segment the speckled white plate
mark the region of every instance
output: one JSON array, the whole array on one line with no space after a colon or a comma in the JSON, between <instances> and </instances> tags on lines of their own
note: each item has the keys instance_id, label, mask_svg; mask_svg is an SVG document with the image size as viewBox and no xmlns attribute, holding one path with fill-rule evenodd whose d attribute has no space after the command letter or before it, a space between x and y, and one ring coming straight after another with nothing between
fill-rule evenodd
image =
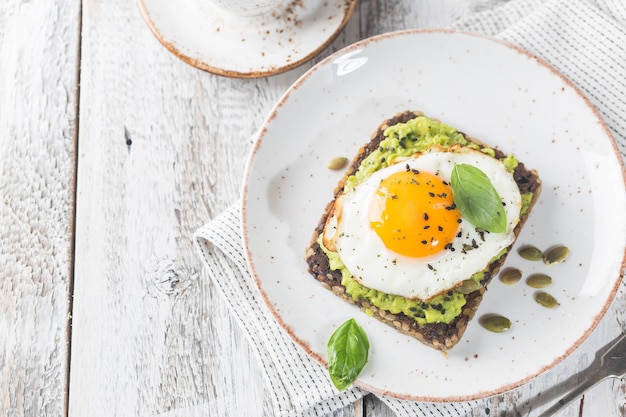
<instances>
[{"instance_id":1,"label":"speckled white plate","mask_svg":"<svg viewBox=\"0 0 626 417\"><path fill-rule=\"evenodd\" d=\"M206 0L138 0L140 10L151 31L168 50L184 61L205 71L231 77L248 78L272 75L291 69L309 60L330 44L347 22L354 10L357 0L287 0L277 11L259 16L239 16L223 10Z\"/></svg>"},{"instance_id":2,"label":"speckled white plate","mask_svg":"<svg viewBox=\"0 0 626 417\"><path fill-rule=\"evenodd\" d=\"M452 401L475 399L491 395L522 385L566 358L595 328L617 291L625 263L626 231L626 192L623 166L614 141L598 114L573 85L541 61L507 44L480 36L448 31L406 31L379 36L350 46L320 63L293 85L269 116L249 158L243 186L243 234L250 269L266 302L292 338L321 363L325 362L327 341L337 326L353 316L364 328L371 342L370 359L355 385L371 391L413 400ZM517 157L529 167L537 169L543 181L543 192L514 248L530 243L543 249L562 243L572 248L567 262L552 266L522 260L514 249L505 264L522 269L525 277L534 272L546 272L555 280L547 290L561 303L555 310L542 307L533 300L534 291L522 282L509 287L494 278L475 317L459 344L446 356L370 317L323 288L308 273L302 256L314 229L342 173L328 170L325 163L335 156L352 157L380 122L404 109L420 110ZM476 318L493 312L507 316L514 323L508 333L492 334L481 327Z\"/></svg>"}]
</instances>

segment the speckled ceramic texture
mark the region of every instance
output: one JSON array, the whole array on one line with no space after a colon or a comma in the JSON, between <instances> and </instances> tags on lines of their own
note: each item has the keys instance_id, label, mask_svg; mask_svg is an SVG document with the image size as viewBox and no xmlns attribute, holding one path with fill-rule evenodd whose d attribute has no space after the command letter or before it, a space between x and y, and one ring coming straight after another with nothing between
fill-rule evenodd
<instances>
[{"instance_id":1,"label":"speckled ceramic texture","mask_svg":"<svg viewBox=\"0 0 626 417\"><path fill-rule=\"evenodd\" d=\"M324 60L295 83L268 117L250 156L244 180L242 225L249 266L267 305L293 339L323 364L326 359L326 344L334 329L352 316L363 326L371 341L370 359L355 385L371 391L413 400L450 401L474 399L496 394L523 384L562 361L586 338L602 318L617 290L624 267L626 231L626 193L623 164L617 153L615 143L599 115L573 85L540 60L510 45L480 36L448 31L407 31L383 35L357 43ZM475 317L459 344L445 355L399 333L339 299L309 275L303 256L313 231L342 173L326 169L327 161L338 156L352 157L381 121L405 109L420 110L505 151L538 171L543 181L543 192L504 267L521 268L524 278L514 285L506 285L494 278ZM572 252L566 262L551 266L522 259L515 249L530 244L543 249L562 243ZM539 272L550 274L554 283L545 289L561 303L557 308L546 309L533 300L535 290L525 285L525 277ZM480 327L479 317L498 313L512 320L512 329L499 335Z\"/></svg>"},{"instance_id":2,"label":"speckled ceramic texture","mask_svg":"<svg viewBox=\"0 0 626 417\"><path fill-rule=\"evenodd\" d=\"M210 1L196 0L138 0L140 10L151 31L168 50L187 63L209 72L231 77L250 78L276 74L294 68L315 56L331 42L346 24L354 10L357 0L285 0L276 10L259 15L243 16L222 9Z\"/></svg>"}]
</instances>

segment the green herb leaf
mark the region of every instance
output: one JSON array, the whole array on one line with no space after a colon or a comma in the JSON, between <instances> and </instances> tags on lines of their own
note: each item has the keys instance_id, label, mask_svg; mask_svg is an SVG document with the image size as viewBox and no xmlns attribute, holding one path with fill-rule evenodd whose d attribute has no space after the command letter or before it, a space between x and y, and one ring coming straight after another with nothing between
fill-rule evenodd
<instances>
[{"instance_id":1,"label":"green herb leaf","mask_svg":"<svg viewBox=\"0 0 626 417\"><path fill-rule=\"evenodd\" d=\"M455 164L451 177L451 185L454 198L454 202L461 214L465 218L475 226L494 233L501 233L506 231L507 222L506 215L501 199L491 182L485 173L479 169L473 166L465 164Z\"/></svg>"},{"instance_id":2,"label":"green herb leaf","mask_svg":"<svg viewBox=\"0 0 626 417\"><path fill-rule=\"evenodd\" d=\"M344 323L338 328L334 332L329 340L327 348L328 362L328 369L331 380L337 389L342 391L351 385L356 379L365 365L368 359L369 343L367 336L362 328L361 328L353 318Z\"/></svg>"}]
</instances>

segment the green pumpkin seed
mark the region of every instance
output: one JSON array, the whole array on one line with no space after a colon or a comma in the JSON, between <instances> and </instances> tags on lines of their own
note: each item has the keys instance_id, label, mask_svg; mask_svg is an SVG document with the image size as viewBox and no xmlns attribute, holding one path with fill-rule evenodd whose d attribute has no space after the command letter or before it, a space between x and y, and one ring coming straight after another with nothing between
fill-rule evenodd
<instances>
[{"instance_id":1,"label":"green pumpkin seed","mask_svg":"<svg viewBox=\"0 0 626 417\"><path fill-rule=\"evenodd\" d=\"M547 293L542 291L539 291L535 293L534 298L536 302L544 307L549 308L554 308L560 305L556 299L551 295Z\"/></svg>"},{"instance_id":2,"label":"green pumpkin seed","mask_svg":"<svg viewBox=\"0 0 626 417\"><path fill-rule=\"evenodd\" d=\"M518 251L519 255L523 258L530 261L538 261L542 259L543 259L543 252L539 249L533 246L523 246L525 247L521 247Z\"/></svg>"},{"instance_id":3,"label":"green pumpkin seed","mask_svg":"<svg viewBox=\"0 0 626 417\"><path fill-rule=\"evenodd\" d=\"M473 279L470 279L463 281L461 285L455 288L456 291L461 293L464 294L468 294L479 289L480 288L480 284L479 284L475 281Z\"/></svg>"},{"instance_id":4,"label":"green pumpkin seed","mask_svg":"<svg viewBox=\"0 0 626 417\"><path fill-rule=\"evenodd\" d=\"M570 251L568 247L562 245L556 246L547 251L543 256L543 260L546 265L552 265L560 263L564 261L569 255Z\"/></svg>"},{"instance_id":5,"label":"green pumpkin seed","mask_svg":"<svg viewBox=\"0 0 626 417\"><path fill-rule=\"evenodd\" d=\"M526 284L533 288L544 288L550 286L552 283L552 278L545 274L541 273L537 273L530 276L526 279Z\"/></svg>"},{"instance_id":6,"label":"green pumpkin seed","mask_svg":"<svg viewBox=\"0 0 626 417\"><path fill-rule=\"evenodd\" d=\"M521 279L522 275L522 271L516 268L508 268L501 272L500 277L501 282L508 285L512 285L515 284Z\"/></svg>"},{"instance_id":7,"label":"green pumpkin seed","mask_svg":"<svg viewBox=\"0 0 626 417\"><path fill-rule=\"evenodd\" d=\"M345 167L348 161L349 160L345 157L334 157L328 162L327 167L329 169L333 170L337 170L341 169Z\"/></svg>"},{"instance_id":8,"label":"green pumpkin seed","mask_svg":"<svg viewBox=\"0 0 626 417\"><path fill-rule=\"evenodd\" d=\"M508 318L498 315L491 315L489 316L482 317L479 321L482 327L491 332L500 333L508 331L511 327L511 322Z\"/></svg>"}]
</instances>

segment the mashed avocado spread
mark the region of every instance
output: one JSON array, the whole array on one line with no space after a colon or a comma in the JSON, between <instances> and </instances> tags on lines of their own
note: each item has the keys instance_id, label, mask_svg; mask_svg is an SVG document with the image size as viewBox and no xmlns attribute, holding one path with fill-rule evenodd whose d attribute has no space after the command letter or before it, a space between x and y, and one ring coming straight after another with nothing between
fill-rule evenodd
<instances>
[{"instance_id":1,"label":"mashed avocado spread","mask_svg":"<svg viewBox=\"0 0 626 417\"><path fill-rule=\"evenodd\" d=\"M361 163L355 174L347 178L344 189L346 193L373 173L390 165L396 157L408 157L434 146L448 147L457 144L479 150L491 156L495 155L494 150L468 141L465 137L454 128L424 116L420 116L406 122L389 127L384 132L385 139L380 142L379 148L370 153ZM411 300L401 296L388 294L362 286L354 279L343 263L338 254L325 248L320 237L318 243L329 259L330 268L342 272L342 284L346 289L346 293L356 300L366 300L375 307L386 310L394 314L402 313L409 317L413 317L421 325L428 323L449 323L460 314L466 302L464 294L455 290L439 295L426 302L418 300ZM513 171L519 163L514 156L510 155L501 160L509 172ZM527 211L532 198L532 193L522 194L521 215ZM472 275L471 279L480 284L484 277L484 271ZM492 263L506 253L505 248L492 259Z\"/></svg>"}]
</instances>

